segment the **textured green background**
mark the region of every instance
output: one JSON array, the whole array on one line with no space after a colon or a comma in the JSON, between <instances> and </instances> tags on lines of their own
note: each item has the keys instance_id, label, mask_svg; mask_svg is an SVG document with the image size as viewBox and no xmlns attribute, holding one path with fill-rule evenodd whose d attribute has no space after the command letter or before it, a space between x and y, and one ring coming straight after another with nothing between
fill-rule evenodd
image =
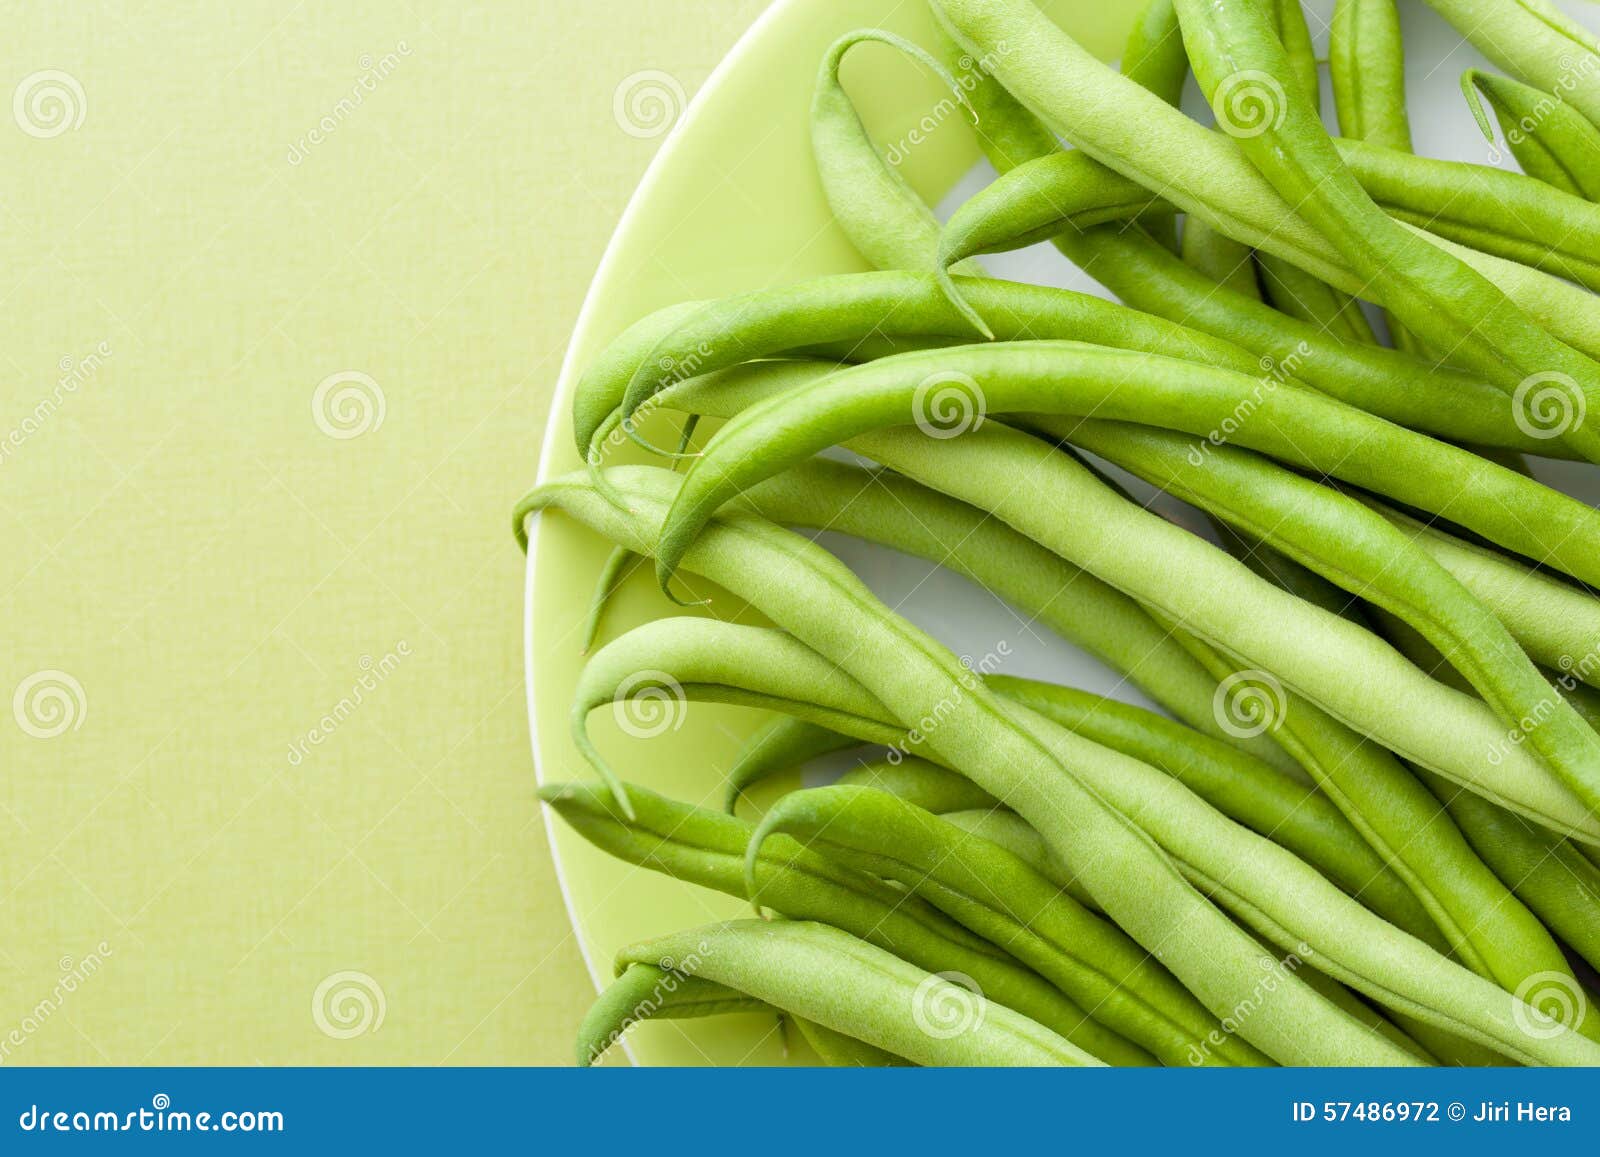
<instances>
[{"instance_id":1,"label":"textured green background","mask_svg":"<svg viewBox=\"0 0 1600 1157\"><path fill-rule=\"evenodd\" d=\"M0 54L0 95L24 93L0 118L0 293L7 317L0 366L0 460L0 1063L565 1063L574 1022L590 992L555 886L532 791L520 654L522 560L509 535L508 505L530 480L559 360L589 279L626 200L660 141L623 132L612 109L617 86L642 69L666 71L691 95L761 9L764 0L715 0L711 5L496 3L425 6L372 0L331 7L280 3L35 5L13 13ZM319 382L350 371L366 375L383 397L383 421L352 438L330 437L312 411ZM51 69L80 87L64 130L27 100ZM296 765L288 753L366 674L363 702ZM327 116L335 128L291 164L290 147ZM64 687L70 724L29 695ZM372 69L384 70L355 107L337 108ZM365 668L395 657L383 678Z\"/></svg>"}]
</instances>

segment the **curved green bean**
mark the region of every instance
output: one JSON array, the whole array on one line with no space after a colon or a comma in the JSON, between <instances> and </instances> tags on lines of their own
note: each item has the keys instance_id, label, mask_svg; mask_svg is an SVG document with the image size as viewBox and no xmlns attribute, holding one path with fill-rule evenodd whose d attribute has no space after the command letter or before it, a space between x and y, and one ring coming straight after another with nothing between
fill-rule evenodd
<instances>
[{"instance_id":1,"label":"curved green bean","mask_svg":"<svg viewBox=\"0 0 1600 1157\"><path fill-rule=\"evenodd\" d=\"M851 769L837 780L838 785L870 788L881 791L935 814L975 810L988 811L1002 806L993 796L963 776L915 756L878 759Z\"/></svg>"},{"instance_id":2,"label":"curved green bean","mask_svg":"<svg viewBox=\"0 0 1600 1157\"><path fill-rule=\"evenodd\" d=\"M933 1019L948 1008L973 1009L982 997L938 974L925 971L831 926L812 922L744 920L675 933L624 949L618 956L619 968L671 958L681 974L704 978L918 1064L984 1066L1099 1066L1101 1062L1056 1034L998 1002L986 1001L981 1016L971 1013L958 1023L959 1033Z\"/></svg>"},{"instance_id":3,"label":"curved green bean","mask_svg":"<svg viewBox=\"0 0 1600 1157\"><path fill-rule=\"evenodd\" d=\"M1428 0L1429 4L1467 40L1498 67L1525 82L1552 93L1559 93L1593 124L1600 125L1600 63L1595 35L1543 0Z\"/></svg>"},{"instance_id":4,"label":"curved green bean","mask_svg":"<svg viewBox=\"0 0 1600 1157\"><path fill-rule=\"evenodd\" d=\"M1592 201L1600 200L1600 130L1558 96L1497 74L1471 68L1462 74L1461 83L1464 96L1487 140L1495 142L1494 128L1481 102L1486 99L1493 110L1508 148L1526 174L1561 190Z\"/></svg>"},{"instance_id":5,"label":"curved green bean","mask_svg":"<svg viewBox=\"0 0 1600 1157\"><path fill-rule=\"evenodd\" d=\"M1172 975L1127 936L1064 895L1058 887L1002 848L975 838L915 806L871 788L835 786L786 794L764 818L750 842L751 863L755 863L765 839L774 834L790 835L808 847L819 841L843 861L900 883L979 934L1011 951L1113 1030L1141 1045L1167 1065L1211 1063L1261 1065L1271 1062L1240 1039L1223 1033L1220 1023ZM764 892L752 877L750 895L759 905Z\"/></svg>"},{"instance_id":6,"label":"curved green bean","mask_svg":"<svg viewBox=\"0 0 1600 1157\"><path fill-rule=\"evenodd\" d=\"M737 756L734 766L727 772L724 810L732 814L744 792L755 783L769 776L794 769L814 758L854 746L854 741L818 725L780 715L753 734Z\"/></svg>"},{"instance_id":7,"label":"curved green bean","mask_svg":"<svg viewBox=\"0 0 1600 1157\"><path fill-rule=\"evenodd\" d=\"M576 1047L578 1065L586 1067L593 1064L635 1024L650 1019L688 1019L726 1014L771 1011L770 1006L723 985L694 976L682 976L653 964L629 964L592 1004L580 1025Z\"/></svg>"}]
</instances>

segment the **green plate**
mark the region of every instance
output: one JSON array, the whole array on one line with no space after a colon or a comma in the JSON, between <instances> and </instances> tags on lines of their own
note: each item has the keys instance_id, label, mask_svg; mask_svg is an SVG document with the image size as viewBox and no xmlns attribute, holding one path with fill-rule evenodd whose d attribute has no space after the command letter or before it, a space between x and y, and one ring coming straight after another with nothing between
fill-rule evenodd
<instances>
[{"instance_id":1,"label":"green plate","mask_svg":"<svg viewBox=\"0 0 1600 1157\"><path fill-rule=\"evenodd\" d=\"M571 432L570 405L577 376L611 338L649 310L686 299L717 296L866 268L832 223L812 167L807 116L818 65L832 40L855 27L884 26L932 46L934 29L922 5L856 0L784 0L764 14L705 85L661 149L619 225L586 299L561 376L541 458L540 481L580 467ZM536 772L542 784L592 776L569 739L568 707L582 661L580 636L594 582L609 550L605 544L560 516L536 519L528 560L526 631L527 683ZM546 812L551 843L573 928L598 986L610 980L612 956L625 944L675 929L748 913L745 904L624 865L594 850ZM937 200L978 161L976 145L958 117L937 121L943 91L889 49L868 45L851 54L844 78L880 143L906 142L902 171L919 190ZM662 733L643 738L624 735L605 710L595 711L590 726L601 748L627 778L678 797L720 807L722 774L743 738L762 720L752 711L696 705L663 721ZM643 1064L762 1064L811 1059L797 1047L787 1053L772 1017L745 1016L642 1026L627 1037L632 1058ZM1108 60L1116 56L1134 7L1125 0L1062 7L1067 28ZM608 613L604 638L660 614L685 613L656 594L650 574L636 574ZM912 145L911 132L931 116L932 131Z\"/></svg>"}]
</instances>

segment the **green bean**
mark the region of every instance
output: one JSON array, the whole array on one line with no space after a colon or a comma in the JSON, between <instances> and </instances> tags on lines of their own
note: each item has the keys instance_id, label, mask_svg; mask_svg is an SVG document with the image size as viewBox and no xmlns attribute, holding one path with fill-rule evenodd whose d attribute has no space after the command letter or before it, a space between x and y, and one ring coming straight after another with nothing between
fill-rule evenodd
<instances>
[{"instance_id":1,"label":"green bean","mask_svg":"<svg viewBox=\"0 0 1600 1157\"><path fill-rule=\"evenodd\" d=\"M1593 124L1600 125L1600 63L1594 34L1543 0L1429 0L1429 4L1496 66L1527 83L1553 93L1558 93Z\"/></svg>"},{"instance_id":2,"label":"green bean","mask_svg":"<svg viewBox=\"0 0 1600 1157\"><path fill-rule=\"evenodd\" d=\"M1267 737L1236 737L1220 726L1213 710L1215 680L1132 599L976 509L892 473L869 473L838 463L815 460L751 490L744 498L754 510L780 523L834 531L877 543L946 567L1017 606L1061 636L1106 663L1191 727L1233 744L1283 771L1297 768ZM806 381L811 375L772 365L760 373L687 383L661 404L691 407L720 416L735 414L747 404ZM862 442L864 453L875 446L870 437Z\"/></svg>"},{"instance_id":3,"label":"green bean","mask_svg":"<svg viewBox=\"0 0 1600 1157\"><path fill-rule=\"evenodd\" d=\"M1557 935L1594 967L1600 967L1600 927L1594 920L1595 907L1600 901L1600 869L1583 854L1583 848L1418 768L1423 781L1446 808L1482 858L1528 907ZM1433 647L1395 618L1380 612L1375 616L1382 632L1417 665L1451 683L1459 678Z\"/></svg>"},{"instance_id":4,"label":"green bean","mask_svg":"<svg viewBox=\"0 0 1600 1157\"><path fill-rule=\"evenodd\" d=\"M1562 374L1573 382L1573 402L1599 391L1596 364L1545 331L1489 281L1460 260L1384 215L1351 177L1306 101L1284 92L1268 111L1264 133L1225 142L1099 63L1026 0L937 0L936 10L968 49L984 53L1004 39L1011 50L994 64L996 77L1059 132L1114 169L1164 194L1182 209L1202 215L1235 238L1275 253L1344 291L1364 295L1396 312L1418 337L1448 350L1509 394L1534 374ZM1243 4L1210 10L1194 0L1176 0L1191 61L1209 101L1225 104L1230 92L1221 82L1261 72L1281 76L1287 65L1261 9ZM1578 422L1561 436L1587 458L1600 458L1600 434ZM1251 170L1251 163L1260 164L1270 180Z\"/></svg>"},{"instance_id":5,"label":"green bean","mask_svg":"<svg viewBox=\"0 0 1600 1157\"><path fill-rule=\"evenodd\" d=\"M933 72L962 101L962 89L937 59L915 44L889 32L867 28L846 34L834 42L823 59L814 94L811 125L813 153L827 200L836 221L863 256L877 268L932 268L937 252L937 234L930 237L916 197L895 167L884 164L839 79L839 69L849 50L866 41L890 46ZM871 206L869 219L860 220L860 206Z\"/></svg>"},{"instance_id":6,"label":"green bean","mask_svg":"<svg viewBox=\"0 0 1600 1157\"><path fill-rule=\"evenodd\" d=\"M1481 103L1485 98L1494 111L1507 146L1525 173L1565 192L1593 201L1600 200L1600 130L1558 96L1497 74L1469 68L1461 77L1462 91L1487 140L1495 142L1494 128Z\"/></svg>"},{"instance_id":7,"label":"green bean","mask_svg":"<svg viewBox=\"0 0 1600 1157\"><path fill-rule=\"evenodd\" d=\"M1014 169L964 204L947 225L941 259L953 260L968 252L997 252L1053 236L1069 257L1129 304L1239 344L1320 391L1403 425L1459 441L1506 446L1547 454L1571 453L1534 430L1526 433L1515 420L1511 402L1502 392L1460 371L1430 365L1398 351L1347 345L1319 329L1212 283L1185 266L1139 231L1100 227L1082 233L1062 224L1060 210L1099 166L1078 152L1047 156ZM1200 357L1192 347L1184 356Z\"/></svg>"},{"instance_id":8,"label":"green bean","mask_svg":"<svg viewBox=\"0 0 1600 1157\"><path fill-rule=\"evenodd\" d=\"M1338 123L1343 136L1408 153L1412 151L1412 138L1406 113L1404 59L1400 21L1395 0L1335 0L1329 39L1329 64Z\"/></svg>"},{"instance_id":9,"label":"green bean","mask_svg":"<svg viewBox=\"0 0 1600 1157\"><path fill-rule=\"evenodd\" d=\"M1222 1035L1220 1023L1157 962L1123 933L1063 895L1059 888L1004 849L971 836L915 806L868 788L836 786L792 793L779 800L763 820L749 845L752 864L769 835L788 834L808 846L819 842L843 861L899 882L975 931L1009 950L1113 1030L1144 1047L1165 1064L1268 1064L1267 1058L1237 1038ZM759 903L763 892L752 879L750 896ZM1224 1042L1214 1049L1203 1047L1212 1035Z\"/></svg>"},{"instance_id":10,"label":"green bean","mask_svg":"<svg viewBox=\"0 0 1600 1157\"><path fill-rule=\"evenodd\" d=\"M1185 81L1188 75L1188 64L1172 0L1146 0L1129 32L1120 65L1123 75L1148 89L1170 105L1179 106ZM1170 213L1149 217L1144 222L1145 228L1169 250L1178 251L1177 237ZM980 112L975 130L983 137L989 131ZM1054 137L1050 137L1042 143L1046 149L1055 149Z\"/></svg>"},{"instance_id":11,"label":"green bean","mask_svg":"<svg viewBox=\"0 0 1600 1157\"><path fill-rule=\"evenodd\" d=\"M1235 293L1260 300L1261 292L1257 279L1255 258L1250 247L1232 239L1209 225L1201 218L1190 216L1185 221L1181 238L1181 258L1193 269Z\"/></svg>"},{"instance_id":12,"label":"green bean","mask_svg":"<svg viewBox=\"0 0 1600 1157\"><path fill-rule=\"evenodd\" d=\"M977 1016L979 995L824 923L748 920L724 923L673 934L624 949L618 956L619 967L671 958L679 972L708 979L914 1063L926 1065L1037 1066L1098 1066L1101 1062L1039 1024L997 1002L987 1000ZM929 1020L944 1014L946 1008L963 1011L962 1019L951 1027Z\"/></svg>"},{"instance_id":13,"label":"green bean","mask_svg":"<svg viewBox=\"0 0 1600 1157\"><path fill-rule=\"evenodd\" d=\"M814 758L853 746L853 742L837 733L802 720L780 716L752 735L740 752L733 767L727 773L724 809L732 815L743 793L755 783L769 776L794 769Z\"/></svg>"},{"instance_id":14,"label":"green bean","mask_svg":"<svg viewBox=\"0 0 1600 1157\"><path fill-rule=\"evenodd\" d=\"M883 758L854 768L837 779L837 785L866 787L881 791L935 814L973 810L991 810L1001 806L994 797L966 778L916 756L903 756L898 758Z\"/></svg>"},{"instance_id":15,"label":"green bean","mask_svg":"<svg viewBox=\"0 0 1600 1157\"><path fill-rule=\"evenodd\" d=\"M1533 659L1573 679L1600 688L1600 601L1592 594L1499 553L1458 538L1377 503L1369 503L1434 558L1497 615Z\"/></svg>"},{"instance_id":16,"label":"green bean","mask_svg":"<svg viewBox=\"0 0 1600 1157\"><path fill-rule=\"evenodd\" d=\"M800 1017L792 1017L794 1022L807 1041L829 1067L885 1067L906 1066L910 1063L885 1051Z\"/></svg>"},{"instance_id":17,"label":"green bean","mask_svg":"<svg viewBox=\"0 0 1600 1157\"><path fill-rule=\"evenodd\" d=\"M768 1005L718 983L692 976L681 976L669 969L643 963L629 965L596 999L582 1021L577 1038L577 1060L580 1067L592 1065L636 1023L649 1019L686 1019L734 1013L771 1011Z\"/></svg>"},{"instance_id":18,"label":"green bean","mask_svg":"<svg viewBox=\"0 0 1600 1157\"><path fill-rule=\"evenodd\" d=\"M1056 736L1052 747L1017 724L987 692L967 692L961 683L969 675L947 651L884 609L839 562L808 543L749 516L722 521L686 555L686 564L743 597L754 597L762 612L862 679L898 719L918 719L962 693L935 734L939 755L1017 809L1071 865L1111 917L1148 949L1157 946L1171 969L1214 1013L1221 1014L1249 996L1247 980L1272 960L1192 887L1146 835L1066 771L1079 758L1108 758L1091 747L1065 754L1073 738ZM1410 1055L1372 1037L1292 977L1273 1003L1257 1010L1241 1035L1276 1059L1292 1063L1406 1063ZM618 508L586 479L570 478L548 483L524 502L529 512L555 504L618 543L649 551L658 538L677 479L666 472L613 470L612 484L625 488L630 509ZM1502 994L1492 1000L1440 960L1448 982L1438 980L1431 952L1426 965L1393 978L1432 1018L1491 1040L1516 1031ZM1530 1051L1556 1059L1580 1056L1566 1033L1531 1044ZM1265 878L1282 883L1281 864L1267 866ZM1328 947L1343 946L1348 937L1333 936Z\"/></svg>"},{"instance_id":19,"label":"green bean","mask_svg":"<svg viewBox=\"0 0 1600 1157\"><path fill-rule=\"evenodd\" d=\"M1291 851L1393 924L1438 947L1443 944L1428 913L1330 799L1220 743L1129 706L1064 687L997 676L989 681L997 691L1076 733L1156 767L1177 779L1223 813Z\"/></svg>"},{"instance_id":20,"label":"green bean","mask_svg":"<svg viewBox=\"0 0 1600 1157\"><path fill-rule=\"evenodd\" d=\"M1393 749L1557 830L1600 843L1600 820L1565 786L1518 745L1505 743L1506 730L1486 707L1430 681L1370 634L1332 620L1277 592L1199 540L1113 495L1069 457L1036 440L991 423L933 447L919 431L881 431L873 440L871 456L929 485L982 507L1211 642L1276 675L1326 709ZM726 498L804 456L812 439L820 446L833 444L850 430L827 427L836 417L877 403L873 388L837 374L821 385L849 382L842 405L816 406L816 391L801 389L746 412L726 425L688 476L656 550L658 573L667 573L700 522ZM805 413L804 439L786 438L776 446L763 428L769 414L784 416L789 406ZM997 388L1009 379L990 375L995 409L1037 407L1047 401L1034 393L1022 405L1007 406ZM1164 577L1175 567L1210 580L1173 586ZM753 460L739 448L747 436L759 447ZM1294 623L1295 646L1286 646L1287 623ZM1058 370L1052 380L1063 387L1068 377ZM906 413L905 397L888 409ZM1186 374L1191 397L1199 378ZM1044 507L1036 499L1041 491L1052 496ZM1075 511L1070 519L1054 515L1065 508Z\"/></svg>"},{"instance_id":21,"label":"green bean","mask_svg":"<svg viewBox=\"0 0 1600 1157\"><path fill-rule=\"evenodd\" d=\"M596 582L582 636L581 651L586 653L592 648L598 636L605 612L611 598L638 565L639 559L633 552L616 547L609 555Z\"/></svg>"},{"instance_id":22,"label":"green bean","mask_svg":"<svg viewBox=\"0 0 1600 1157\"><path fill-rule=\"evenodd\" d=\"M1002 949L992 945L922 900L911 898L873 878L784 842L768 848L758 866L758 877L771 906L788 917L826 922L931 972L955 970L974 978L986 993L1113 1064L1149 1065L1151 1054L1117 1035ZM539 795L572 827L591 842L619 859L742 899L746 897L746 849L756 828L746 821L675 801L630 784L625 789L635 817L627 817L613 796L594 785L568 784L542 788Z\"/></svg>"}]
</instances>

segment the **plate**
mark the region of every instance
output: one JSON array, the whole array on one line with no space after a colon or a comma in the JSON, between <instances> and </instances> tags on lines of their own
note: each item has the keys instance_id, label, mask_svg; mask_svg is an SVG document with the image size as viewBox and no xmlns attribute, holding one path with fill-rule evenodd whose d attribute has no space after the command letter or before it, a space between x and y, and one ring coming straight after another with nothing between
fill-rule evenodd
<instances>
[{"instance_id":1,"label":"plate","mask_svg":"<svg viewBox=\"0 0 1600 1157\"><path fill-rule=\"evenodd\" d=\"M807 115L818 63L835 37L862 26L886 27L931 45L933 26L922 5L876 0L781 0L751 28L694 99L666 140L619 224L586 298L558 384L538 469L540 481L580 468L571 433L570 407L577 376L612 337L648 311L686 299L713 297L866 268L831 221L811 164ZM607 545L561 516L536 519L528 554L525 629L528 704L535 770L540 784L593 776L568 737L568 706L583 660L579 642L596 578L608 553ZM960 652L1011 642L1007 672L1048 678L1143 703L1099 662L1030 626L1025 616L944 570L846 539L823 538L886 602ZM546 810L546 824L575 937L598 987L611 980L611 961L620 947L654 935L749 913L746 904L620 863L586 844ZM626 778L678 798L720 807L723 776L744 738L764 720L756 711L695 704L654 720L646 737L624 734L603 709L590 719L595 742ZM1484 62L1422 5L1405 5L1413 123L1419 151L1438 157L1510 165L1478 132L1456 87L1461 71ZM640 1064L768 1064L812 1059L767 1015L642 1024L626 1038L627 1052ZM909 142L912 128L936 110L943 95L934 82L886 48L868 45L850 56L844 78L879 143ZM903 149L902 173L931 201L955 204L992 176L963 125L950 122ZM1045 6L1066 29L1104 59L1115 60L1137 4L1076 2ZM1100 292L1046 245L989 262L998 275ZM610 607L603 638L662 614L685 613L660 597L648 572L633 575ZM1318 49L1324 49L1331 4L1318 2L1307 10ZM1187 107L1205 116L1191 79ZM1593 9L1572 10L1593 25Z\"/></svg>"}]
</instances>

